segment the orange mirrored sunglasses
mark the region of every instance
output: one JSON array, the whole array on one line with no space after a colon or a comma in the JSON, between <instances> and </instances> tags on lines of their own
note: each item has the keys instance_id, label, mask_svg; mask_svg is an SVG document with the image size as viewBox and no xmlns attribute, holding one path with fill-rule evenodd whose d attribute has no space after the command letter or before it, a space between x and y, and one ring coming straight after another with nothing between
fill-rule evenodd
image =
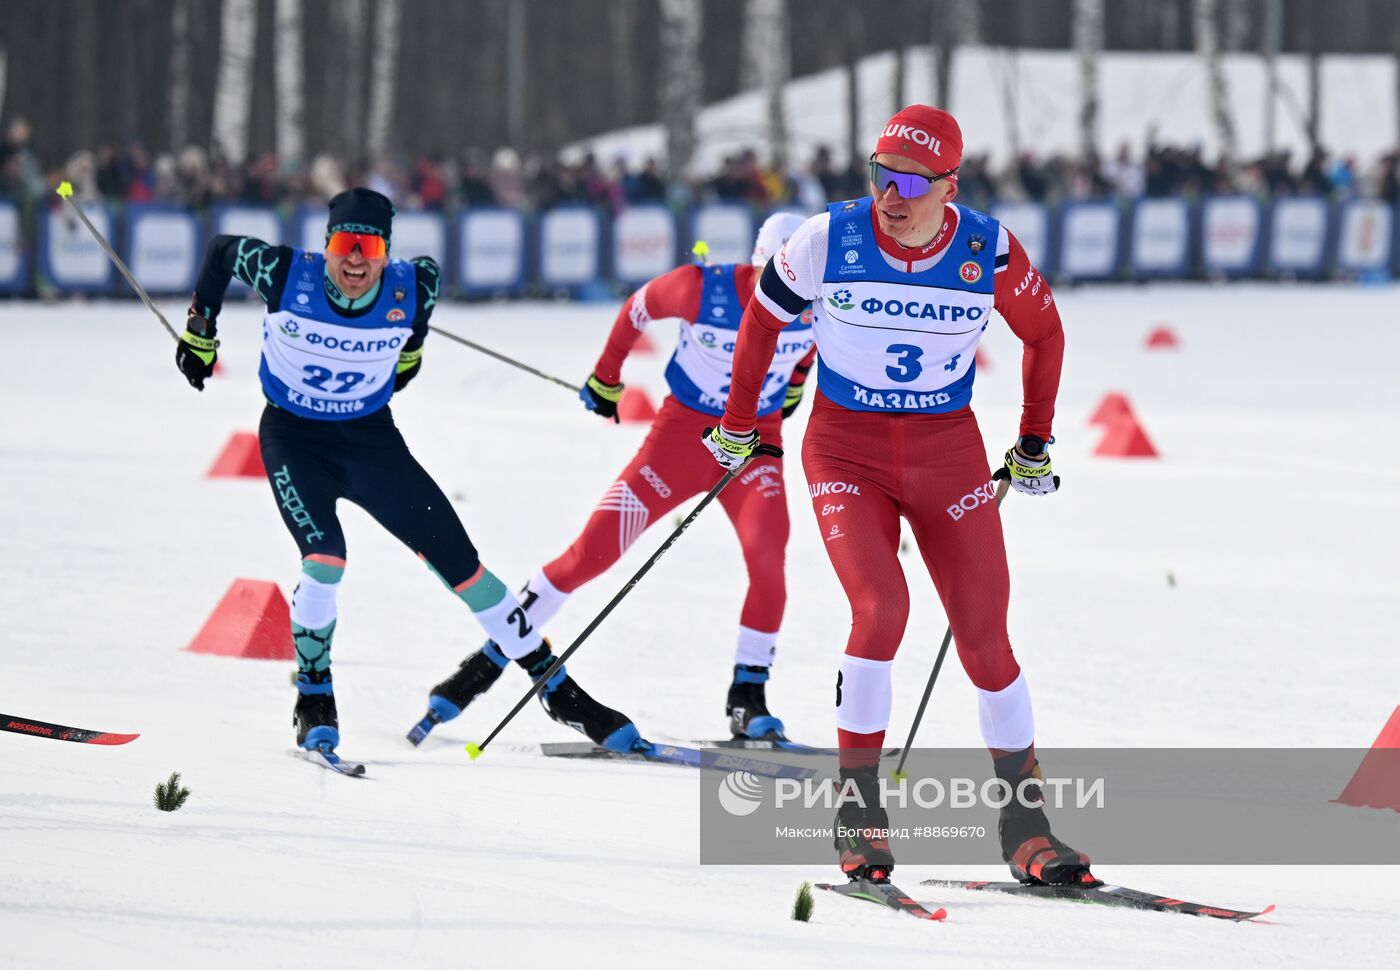
<instances>
[{"instance_id":1,"label":"orange mirrored sunglasses","mask_svg":"<svg viewBox=\"0 0 1400 970\"><path fill-rule=\"evenodd\" d=\"M332 255L347 256L358 246L364 257L368 259L384 258L387 252L386 240L381 236L372 234L338 231L331 234L325 246L325 252Z\"/></svg>"}]
</instances>

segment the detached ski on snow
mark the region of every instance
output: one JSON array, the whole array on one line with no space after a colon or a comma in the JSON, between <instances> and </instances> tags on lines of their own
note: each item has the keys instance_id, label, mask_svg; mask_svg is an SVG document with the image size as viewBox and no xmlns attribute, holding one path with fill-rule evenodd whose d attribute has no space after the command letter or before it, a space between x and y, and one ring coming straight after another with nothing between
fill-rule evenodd
<instances>
[{"instance_id":1,"label":"detached ski on snow","mask_svg":"<svg viewBox=\"0 0 1400 970\"><path fill-rule=\"evenodd\" d=\"M706 750L662 743L649 743L645 749L622 752L613 751L588 742L542 743L541 750L546 756L587 759L604 759L677 765L712 770L748 772L761 777L802 779L814 777L816 770L758 759L725 750Z\"/></svg>"},{"instance_id":2,"label":"detached ski on snow","mask_svg":"<svg viewBox=\"0 0 1400 970\"><path fill-rule=\"evenodd\" d=\"M999 882L930 879L921 881L923 885L1000 893L1014 895L1067 900L1150 911L1175 912L1235 921L1246 921L1272 912L1276 908L1272 905L1260 911L1243 911L1191 902L1118 886L1103 884L1094 887L1070 886L1029 885L1018 882Z\"/></svg>"},{"instance_id":3,"label":"detached ski on snow","mask_svg":"<svg viewBox=\"0 0 1400 970\"><path fill-rule=\"evenodd\" d=\"M0 730L16 733L78 743L105 745L119 745L128 743L138 738L140 734L121 734L77 728L20 717L0 714Z\"/></svg>"},{"instance_id":4,"label":"detached ski on snow","mask_svg":"<svg viewBox=\"0 0 1400 970\"><path fill-rule=\"evenodd\" d=\"M890 882L872 882L866 879L856 879L843 884L817 883L816 888L830 891L849 898L863 900L888 907L921 919L939 921L944 920L948 914L943 907L930 911Z\"/></svg>"}]
</instances>

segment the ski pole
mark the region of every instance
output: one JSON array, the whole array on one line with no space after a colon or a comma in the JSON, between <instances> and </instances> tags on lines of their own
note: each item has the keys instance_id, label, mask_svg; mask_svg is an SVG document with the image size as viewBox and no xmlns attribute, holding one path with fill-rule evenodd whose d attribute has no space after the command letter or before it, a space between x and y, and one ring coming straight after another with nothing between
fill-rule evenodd
<instances>
[{"instance_id":1,"label":"ski pole","mask_svg":"<svg viewBox=\"0 0 1400 970\"><path fill-rule=\"evenodd\" d=\"M894 780L903 780L907 777L904 767L918 729L931 696L931 692L938 677L952 638L951 623L946 631L930 677L918 708L897 766L894 771ZM1009 487L1009 481L1004 480L998 483L995 495L996 502L999 507Z\"/></svg>"},{"instance_id":2,"label":"ski pole","mask_svg":"<svg viewBox=\"0 0 1400 970\"><path fill-rule=\"evenodd\" d=\"M503 362L567 389L576 394L580 391L580 387L546 373L503 354L430 324L428 329L432 332L471 348Z\"/></svg>"},{"instance_id":3,"label":"ski pole","mask_svg":"<svg viewBox=\"0 0 1400 970\"><path fill-rule=\"evenodd\" d=\"M68 204L72 211L89 231L109 258L136 293L156 316L173 339L178 342L179 336L157 308L150 297L122 260L88 219L80 207L72 198L73 189L70 182L64 180L55 191Z\"/></svg>"},{"instance_id":4,"label":"ski pole","mask_svg":"<svg viewBox=\"0 0 1400 970\"><path fill-rule=\"evenodd\" d=\"M470 760L476 760L491 742L533 697L540 693L549 680L579 648L595 630L699 515L748 464L747 460L743 465L728 470L672 532L662 544L617 593L602 610L584 629L573 642L534 683L531 688L480 744L470 743L465 746ZM749 460L762 456L780 458L783 452L775 446L760 444L754 450Z\"/></svg>"}]
</instances>

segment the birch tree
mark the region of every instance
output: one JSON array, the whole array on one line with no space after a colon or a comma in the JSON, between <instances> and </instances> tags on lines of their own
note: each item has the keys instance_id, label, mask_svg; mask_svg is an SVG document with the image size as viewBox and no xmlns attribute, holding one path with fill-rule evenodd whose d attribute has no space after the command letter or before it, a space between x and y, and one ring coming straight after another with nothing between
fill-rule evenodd
<instances>
[{"instance_id":1,"label":"birch tree","mask_svg":"<svg viewBox=\"0 0 1400 970\"><path fill-rule=\"evenodd\" d=\"M1099 68L1104 39L1104 11L1103 0L1076 0L1073 27L1073 40L1080 77L1080 102L1079 119L1081 156L1086 160L1096 157L1098 153L1099 85Z\"/></svg>"},{"instance_id":2,"label":"birch tree","mask_svg":"<svg viewBox=\"0 0 1400 970\"><path fill-rule=\"evenodd\" d=\"M703 76L699 53L703 25L700 0L660 0L660 60L659 109L665 128L669 173L674 180L690 176L697 143L696 122L702 99Z\"/></svg>"},{"instance_id":3,"label":"birch tree","mask_svg":"<svg viewBox=\"0 0 1400 970\"><path fill-rule=\"evenodd\" d=\"M787 132L783 101L784 84L790 77L790 55L789 28L786 0L749 0L746 5L741 70L741 86L745 89L759 88L764 96L767 141L774 164L781 165L786 161Z\"/></svg>"},{"instance_id":4,"label":"birch tree","mask_svg":"<svg viewBox=\"0 0 1400 970\"><path fill-rule=\"evenodd\" d=\"M374 46L370 84L368 128L368 149L371 160L379 160L387 154L391 133L391 121L395 101L402 8L400 0L377 0L375 9Z\"/></svg>"},{"instance_id":5,"label":"birch tree","mask_svg":"<svg viewBox=\"0 0 1400 970\"><path fill-rule=\"evenodd\" d=\"M1233 161L1237 152L1236 130L1229 100L1228 88L1221 58L1220 39L1217 23L1217 0L1194 0L1193 8L1195 45L1206 79L1208 108L1219 141L1221 156L1226 162Z\"/></svg>"},{"instance_id":6,"label":"birch tree","mask_svg":"<svg viewBox=\"0 0 1400 970\"><path fill-rule=\"evenodd\" d=\"M213 136L228 162L240 164L247 158L257 24L256 0L223 0L221 24L220 52L214 99Z\"/></svg>"},{"instance_id":7,"label":"birch tree","mask_svg":"<svg viewBox=\"0 0 1400 970\"><path fill-rule=\"evenodd\" d=\"M281 165L287 169L297 169L305 156L304 105L304 81L303 0L277 0L275 11L275 82L276 88L275 111L275 147Z\"/></svg>"}]
</instances>

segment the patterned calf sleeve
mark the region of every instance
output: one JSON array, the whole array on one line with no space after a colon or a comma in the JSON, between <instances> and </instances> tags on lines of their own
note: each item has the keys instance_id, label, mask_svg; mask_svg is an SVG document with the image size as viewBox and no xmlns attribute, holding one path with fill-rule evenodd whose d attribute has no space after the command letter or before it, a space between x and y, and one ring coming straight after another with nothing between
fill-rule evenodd
<instances>
[{"instance_id":1,"label":"patterned calf sleeve","mask_svg":"<svg viewBox=\"0 0 1400 970\"><path fill-rule=\"evenodd\" d=\"M345 560L315 553L302 561L302 574L292 597L291 612L291 627L299 671L310 674L322 674L330 668L330 649L336 621L336 596L345 565Z\"/></svg>"}]
</instances>

